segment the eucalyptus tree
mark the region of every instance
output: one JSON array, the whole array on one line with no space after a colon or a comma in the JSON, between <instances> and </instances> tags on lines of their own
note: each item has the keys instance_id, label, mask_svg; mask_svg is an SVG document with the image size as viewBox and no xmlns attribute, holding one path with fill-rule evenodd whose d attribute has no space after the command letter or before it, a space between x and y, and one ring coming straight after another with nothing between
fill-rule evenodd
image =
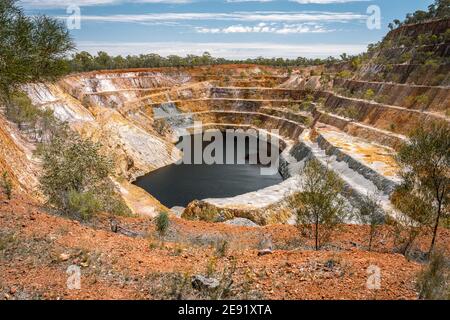
<instances>
[{"instance_id":1,"label":"eucalyptus tree","mask_svg":"<svg viewBox=\"0 0 450 320\"><path fill-rule=\"evenodd\" d=\"M426 217L421 220L432 228L432 238L429 252L431 253L434 249L437 237L438 229L441 219L448 216L450 212L449 208L450 172L450 126L445 122L432 123L429 128L425 128L421 127L413 131L408 142L403 145L398 154L397 160L400 167L403 180L400 190L416 203L415 207L425 207Z\"/></svg>"}]
</instances>

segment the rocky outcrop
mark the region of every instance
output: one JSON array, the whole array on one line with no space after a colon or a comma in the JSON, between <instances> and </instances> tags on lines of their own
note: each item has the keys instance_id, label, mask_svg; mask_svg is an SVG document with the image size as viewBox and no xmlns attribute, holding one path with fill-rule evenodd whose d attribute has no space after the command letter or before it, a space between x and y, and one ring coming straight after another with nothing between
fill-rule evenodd
<instances>
[{"instance_id":1,"label":"rocky outcrop","mask_svg":"<svg viewBox=\"0 0 450 320\"><path fill-rule=\"evenodd\" d=\"M445 18L438 20L432 20L420 23L414 24L407 24L399 27L391 31L386 35L385 39L387 40L400 38L401 36L416 37L421 34L428 34L426 33L437 34L443 33L450 28L450 19Z\"/></svg>"},{"instance_id":2,"label":"rocky outcrop","mask_svg":"<svg viewBox=\"0 0 450 320\"><path fill-rule=\"evenodd\" d=\"M6 171L13 184L13 192L24 192L34 196L40 199L40 195L37 189L39 168L39 163L33 155L35 146L23 136L16 126L8 122L0 113L0 177Z\"/></svg>"},{"instance_id":3,"label":"rocky outcrop","mask_svg":"<svg viewBox=\"0 0 450 320\"><path fill-rule=\"evenodd\" d=\"M369 82L353 80L336 79L334 86L337 87L344 88L353 94L359 94L362 96L369 90L373 90L374 98L379 100L383 100L383 103L407 108L425 111L431 111L444 113L450 109L450 102L447 96L450 89L449 87L443 87L401 84L381 82ZM418 98L422 96L422 100Z\"/></svg>"}]
</instances>

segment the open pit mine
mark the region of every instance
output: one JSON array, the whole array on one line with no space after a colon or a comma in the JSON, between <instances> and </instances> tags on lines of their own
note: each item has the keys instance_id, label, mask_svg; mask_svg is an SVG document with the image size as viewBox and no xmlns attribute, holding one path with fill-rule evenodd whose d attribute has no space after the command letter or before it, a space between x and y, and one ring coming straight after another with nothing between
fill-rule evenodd
<instances>
[{"instance_id":1,"label":"open pit mine","mask_svg":"<svg viewBox=\"0 0 450 320\"><path fill-rule=\"evenodd\" d=\"M416 52L419 48L395 47L377 49L356 69L349 63L288 69L255 65L226 65L185 68L166 68L100 71L70 74L53 83L31 83L21 87L36 107L52 110L56 118L65 122L82 137L101 143L113 157L117 177L112 177L116 190L132 213L131 217L111 217L102 215L87 223L69 219L43 207L45 198L39 189L40 161L34 154L37 145L26 131L20 129L0 112L0 172L9 172L17 196L11 200L0 201L0 236L7 225L12 243L20 242L14 252L20 257L0 266L0 287L0 298L112 298L168 298L162 289L163 283L180 281L177 275L188 273L192 275L201 274L207 266L221 270L230 264L232 255L236 260L235 280L237 284L250 283L246 297L276 299L416 299L415 277L422 265L415 260L409 260L395 251L395 236L389 236L390 224L383 225L374 246L376 251L365 251L368 226L350 214L327 250L315 252L309 242L297 239L296 217L289 202L293 194L302 191L302 169L307 161L314 159L337 175L344 185L342 196L350 213L365 195L374 194L379 196L378 206L387 221L404 221L405 215L392 203L392 196L402 181L395 157L411 131L418 126L426 127L437 121L450 122L450 76L448 63L435 68L427 68L415 63L380 64L380 56L389 59L409 50ZM204 168L176 167L184 153L176 147L180 139L200 131L213 130L223 132L229 129L249 130L279 141L277 151L279 155L275 176L266 180L258 174L263 165L247 169L250 189L240 188L229 181L237 169L233 168L218 181L202 181L202 174L221 174L208 172ZM69 290L65 287L66 269L71 264L80 266L83 273L83 290ZM163 211L169 213L171 225L163 243L155 235L154 219ZM383 286L375 291L366 289L367 267L377 265L382 271ZM420 24L401 26L385 38L393 40L405 35L412 37L424 31ZM440 35L449 29L449 19L443 19L426 25L426 31ZM447 41L426 51L448 58L449 46ZM439 243L448 250L450 234L444 227L439 234ZM424 250L429 245L429 237L422 236L417 245ZM218 243L228 248L230 253L216 256ZM40 257L35 261L24 258L25 252L33 252ZM8 252L8 242L2 237L0 251ZM425 105L416 97L427 96Z\"/></svg>"}]
</instances>

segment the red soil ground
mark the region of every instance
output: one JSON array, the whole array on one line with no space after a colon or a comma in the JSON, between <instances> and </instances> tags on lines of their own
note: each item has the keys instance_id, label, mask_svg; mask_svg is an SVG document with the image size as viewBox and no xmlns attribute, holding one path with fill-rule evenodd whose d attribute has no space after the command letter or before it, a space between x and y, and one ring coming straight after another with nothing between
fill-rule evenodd
<instances>
[{"instance_id":1,"label":"red soil ground","mask_svg":"<svg viewBox=\"0 0 450 320\"><path fill-rule=\"evenodd\" d=\"M368 229L364 226L342 226L325 250L317 252L310 249L311 241L303 238L295 227L282 225L252 228L183 220L175 217L171 218L171 226L164 245L157 236L151 220L147 218L121 218L117 220L120 226L135 232L140 236L133 237L111 232L109 218L101 216L86 224L48 213L34 202L20 197L7 201L0 197L0 299L150 299L205 298L189 286L183 286L183 280L195 274L204 274L208 271L215 277L220 278L230 270L230 277L234 282L226 298L307 299L417 299L415 284L417 274L423 266L419 262L409 261L401 254L393 253L394 243L391 227L385 226L375 240L375 252L365 251ZM69 290L66 284L68 276L66 272L70 264L81 267L81 290ZM381 288L376 291L367 289L368 269L371 265L379 266L381 273ZM448 230L439 230L439 246L448 251L450 234ZM258 257L258 249L263 241L272 243L274 250L272 254ZM221 239L227 239L229 248L223 256L218 255L214 244ZM418 248L425 250L429 244L429 235L418 239Z\"/></svg>"}]
</instances>

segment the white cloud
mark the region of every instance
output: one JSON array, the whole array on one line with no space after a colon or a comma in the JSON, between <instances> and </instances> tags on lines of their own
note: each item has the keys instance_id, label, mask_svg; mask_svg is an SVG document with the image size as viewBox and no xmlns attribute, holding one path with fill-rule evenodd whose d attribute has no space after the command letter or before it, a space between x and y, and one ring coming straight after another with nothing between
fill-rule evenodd
<instances>
[{"instance_id":1,"label":"white cloud","mask_svg":"<svg viewBox=\"0 0 450 320\"><path fill-rule=\"evenodd\" d=\"M366 50L367 44L286 44L264 43L220 43L216 42L212 43L184 42L133 42L129 43L117 42L99 42L78 42L77 45L79 51L87 51L93 54L99 51L105 51L112 55L120 55L151 53L156 53L165 56L173 54L184 56L188 54L195 54L200 55L206 51L210 52L213 56L235 59L255 58L259 56L270 57L276 57L295 58L300 56L313 58L318 57L324 58L330 56L338 56L344 52L351 54L357 54Z\"/></svg>"},{"instance_id":2,"label":"white cloud","mask_svg":"<svg viewBox=\"0 0 450 320\"><path fill-rule=\"evenodd\" d=\"M371 0L288 0L291 2L296 2L300 4L330 4L339 3L358 2L362 2L373 1ZM234 3L253 2L272 2L276 0L226 0L227 3Z\"/></svg>"},{"instance_id":3,"label":"white cloud","mask_svg":"<svg viewBox=\"0 0 450 320\"><path fill-rule=\"evenodd\" d=\"M67 7L71 5L77 5L81 7L86 6L111 5L115 4L132 3L167 3L172 4L187 3L191 3L193 0L20 0L19 3L25 7L40 8L62 8Z\"/></svg>"},{"instance_id":4,"label":"white cloud","mask_svg":"<svg viewBox=\"0 0 450 320\"><path fill-rule=\"evenodd\" d=\"M85 21L108 22L139 23L147 22L164 21L211 20L222 21L235 21L258 22L280 22L284 23L307 22L343 22L359 20L366 20L368 16L351 12L325 12L306 11L302 12L245 12L223 13L185 13L133 14L101 15L83 15L82 18Z\"/></svg>"},{"instance_id":5,"label":"white cloud","mask_svg":"<svg viewBox=\"0 0 450 320\"><path fill-rule=\"evenodd\" d=\"M340 3L359 2L364 2L373 1L371 0L288 0L291 2L295 2L301 4L331 4Z\"/></svg>"},{"instance_id":6,"label":"white cloud","mask_svg":"<svg viewBox=\"0 0 450 320\"><path fill-rule=\"evenodd\" d=\"M328 30L323 27L319 25L295 24L281 24L283 25L275 24L259 23L258 25L252 26L234 25L223 28L212 28L200 27L196 29L198 33L211 33L215 34L222 33L226 34L233 33L264 33L285 34L308 33L317 33L330 32L334 30Z\"/></svg>"},{"instance_id":7,"label":"white cloud","mask_svg":"<svg viewBox=\"0 0 450 320\"><path fill-rule=\"evenodd\" d=\"M271 2L275 0L226 0L227 3L235 3L252 2Z\"/></svg>"}]
</instances>

